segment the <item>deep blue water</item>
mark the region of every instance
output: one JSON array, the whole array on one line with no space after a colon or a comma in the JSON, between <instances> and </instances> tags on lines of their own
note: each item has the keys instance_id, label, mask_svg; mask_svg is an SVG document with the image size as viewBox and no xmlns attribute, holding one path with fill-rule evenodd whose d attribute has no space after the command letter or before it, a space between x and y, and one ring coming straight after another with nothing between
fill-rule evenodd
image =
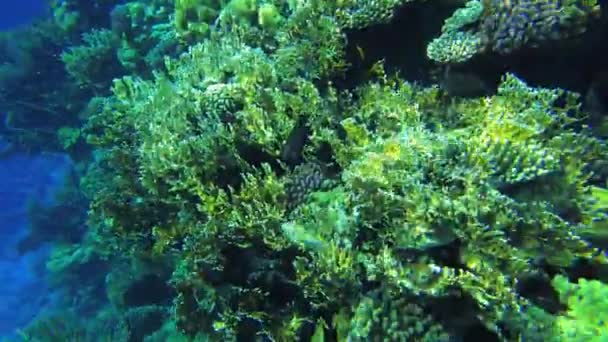
<instances>
[{"instance_id":1,"label":"deep blue water","mask_svg":"<svg viewBox=\"0 0 608 342\"><path fill-rule=\"evenodd\" d=\"M44 271L44 262L47 250L43 247L24 255L19 255L16 248L18 241L27 233L28 223L26 208L28 200L36 200L48 203L52 200L52 194L63 182L64 176L71 166L69 158L62 155L46 154L28 156L24 155L15 155L0 160L0 338L10 336L17 328L22 327L44 306L50 302L52 297L47 288Z\"/></svg>"},{"instance_id":2,"label":"deep blue water","mask_svg":"<svg viewBox=\"0 0 608 342\"><path fill-rule=\"evenodd\" d=\"M18 254L17 244L28 231L27 202L33 200L47 203L51 201L53 192L63 183L64 176L72 165L68 157L54 154L24 155L17 154L6 158L0 158L0 340L14 337L15 330L24 326L46 305L50 303L52 297L45 280L44 264L48 250L44 246L23 255ZM37 18L48 14L48 0L1 0L0 5L0 32L27 25ZM0 139L0 152L5 145Z\"/></svg>"},{"instance_id":3,"label":"deep blue water","mask_svg":"<svg viewBox=\"0 0 608 342\"><path fill-rule=\"evenodd\" d=\"M2 0L0 3L0 31L14 28L19 26L26 25L36 18L44 15L48 13L48 3L51 0Z\"/></svg>"}]
</instances>

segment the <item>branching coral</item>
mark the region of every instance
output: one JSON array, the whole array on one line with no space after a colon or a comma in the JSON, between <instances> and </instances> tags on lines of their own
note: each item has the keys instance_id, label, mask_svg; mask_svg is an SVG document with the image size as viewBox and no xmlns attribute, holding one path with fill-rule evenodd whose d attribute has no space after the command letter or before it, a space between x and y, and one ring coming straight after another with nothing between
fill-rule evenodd
<instances>
[{"instance_id":1,"label":"branching coral","mask_svg":"<svg viewBox=\"0 0 608 342\"><path fill-rule=\"evenodd\" d=\"M109 30L97 30L83 35L83 45L73 47L63 53L61 57L68 73L80 86L92 87L94 89L107 89L113 77L120 75L121 70L115 52L117 47L116 43L117 37Z\"/></svg>"},{"instance_id":2,"label":"branching coral","mask_svg":"<svg viewBox=\"0 0 608 342\"><path fill-rule=\"evenodd\" d=\"M390 298L390 294L381 292L378 294L372 294L368 297L363 298L356 307L349 329L349 339L353 341L372 341L388 339L394 341L405 341L413 339L420 341L449 341L449 336L442 331L442 327L433 323L432 317L425 315L422 309L413 303L408 303L408 298Z\"/></svg>"},{"instance_id":3,"label":"branching coral","mask_svg":"<svg viewBox=\"0 0 608 342\"><path fill-rule=\"evenodd\" d=\"M122 254L135 259L166 260L176 294L172 318L178 329L192 337L204 335L216 340L239 340L255 335L274 340L306 340L329 333L354 340L383 339L444 339L448 332L462 338L466 326L481 325L503 339L526 335L532 320L543 315L517 285L530 275L568 267L578 260L595 258L598 252L576 233L593 223L598 211L590 200L587 165L606 154L606 144L575 125L583 116L574 93L528 86L514 75L505 75L495 96L446 102L437 87L424 88L386 75L350 90L338 89L330 80L344 71L345 28L357 28L388 20L401 1L375 2L344 1L328 4L321 1L266 2L281 19L268 25L252 20L238 20L222 17L206 38L176 59L166 59L164 71L147 80L129 76L114 81L113 94L90 120L85 135L101 151L91 174L105 170L109 175L94 190L90 224ZM471 5L459 13L460 23L448 20L444 30L455 32L475 26L489 13ZM466 324L458 324L441 314L436 302L448 301L467 307ZM344 22L347 14L359 14L354 23ZM478 44L487 44L478 34Z\"/></svg>"},{"instance_id":4,"label":"branching coral","mask_svg":"<svg viewBox=\"0 0 608 342\"><path fill-rule=\"evenodd\" d=\"M175 30L183 36L192 35L206 36L209 32L209 27L219 15L221 8L221 3L217 1L185 0L175 0L174 20Z\"/></svg>"},{"instance_id":5,"label":"branching coral","mask_svg":"<svg viewBox=\"0 0 608 342\"><path fill-rule=\"evenodd\" d=\"M374 24L386 23L391 19L396 9L400 6L412 0L342 0L336 2L337 8L336 15L338 19L344 27L354 29L364 28Z\"/></svg>"}]
</instances>

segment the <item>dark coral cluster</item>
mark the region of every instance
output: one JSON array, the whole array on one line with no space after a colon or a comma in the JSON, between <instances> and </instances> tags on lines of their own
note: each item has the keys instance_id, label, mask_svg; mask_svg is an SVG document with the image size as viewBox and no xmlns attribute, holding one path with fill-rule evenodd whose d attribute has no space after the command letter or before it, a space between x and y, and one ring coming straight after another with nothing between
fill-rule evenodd
<instances>
[{"instance_id":1,"label":"dark coral cluster","mask_svg":"<svg viewBox=\"0 0 608 342\"><path fill-rule=\"evenodd\" d=\"M599 14L598 8L589 1L581 1L577 2L556 0L487 0L483 2L485 15L481 21L480 29L482 37L482 44L486 46L493 51L503 54L507 54L524 47L534 47L549 41L563 40L581 34L587 29L585 22L594 15Z\"/></svg>"},{"instance_id":2,"label":"dark coral cluster","mask_svg":"<svg viewBox=\"0 0 608 342\"><path fill-rule=\"evenodd\" d=\"M304 202L307 196L311 193L320 189L327 177L323 173L320 166L316 165L302 165L297 167L293 174L285 186L285 190L287 198L287 205L289 209L293 209L298 205Z\"/></svg>"},{"instance_id":3,"label":"dark coral cluster","mask_svg":"<svg viewBox=\"0 0 608 342\"><path fill-rule=\"evenodd\" d=\"M470 0L464 7L457 10L451 17L447 19L442 29L442 34L429 44L427 53L430 59L443 63L452 64L462 63L480 54L493 53L508 55L525 49L544 48L559 44L579 36L598 23L601 13L598 2L591 0L543 0L539 1L527 0Z\"/></svg>"}]
</instances>

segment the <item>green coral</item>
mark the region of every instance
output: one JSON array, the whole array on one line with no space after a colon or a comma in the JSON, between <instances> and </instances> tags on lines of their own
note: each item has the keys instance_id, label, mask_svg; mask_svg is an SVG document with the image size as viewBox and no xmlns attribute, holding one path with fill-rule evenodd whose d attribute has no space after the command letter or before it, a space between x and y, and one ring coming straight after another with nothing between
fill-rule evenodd
<instances>
[{"instance_id":1,"label":"green coral","mask_svg":"<svg viewBox=\"0 0 608 342\"><path fill-rule=\"evenodd\" d=\"M594 186L590 188L591 199L593 205L590 211L590 216L592 216L591 222L587 225L579 230L579 234L590 241L597 244L601 244L608 240L608 189L601 187Z\"/></svg>"},{"instance_id":2,"label":"green coral","mask_svg":"<svg viewBox=\"0 0 608 342\"><path fill-rule=\"evenodd\" d=\"M219 24L228 26L233 25L252 26L256 24L263 29L270 32L274 31L283 20L280 7L271 2L260 3L254 0L240 0L220 1L214 0L210 1L206 0L179 0L175 1L174 20L175 30L182 39L199 39L207 37L211 31L212 26ZM281 4L281 0L276 3Z\"/></svg>"},{"instance_id":3,"label":"green coral","mask_svg":"<svg viewBox=\"0 0 608 342\"><path fill-rule=\"evenodd\" d=\"M258 24L263 28L267 30L274 30L283 19L277 7L271 3L267 3L260 6L258 10Z\"/></svg>"},{"instance_id":4,"label":"green coral","mask_svg":"<svg viewBox=\"0 0 608 342\"><path fill-rule=\"evenodd\" d=\"M106 89L110 83L114 75L118 75L120 70L115 52L117 47L116 42L116 38L111 30L102 29L85 33L83 37L83 44L81 45L72 47L61 55L61 58L69 75L81 86L91 87L94 89Z\"/></svg>"},{"instance_id":5,"label":"green coral","mask_svg":"<svg viewBox=\"0 0 608 342\"><path fill-rule=\"evenodd\" d=\"M482 42L480 36L473 33L457 31L446 31L439 37L433 40L427 47L427 56L432 60L442 63L461 63L470 59L478 53L482 48Z\"/></svg>"},{"instance_id":6,"label":"green coral","mask_svg":"<svg viewBox=\"0 0 608 342\"><path fill-rule=\"evenodd\" d=\"M557 320L557 325L561 335L564 340L573 341L604 341L608 335L608 323L606 319L608 316L608 285L597 280L578 279L578 283L570 283L566 277L559 275L553 279L552 284L559 293L561 301L568 306L568 310L564 314L559 316Z\"/></svg>"},{"instance_id":7,"label":"green coral","mask_svg":"<svg viewBox=\"0 0 608 342\"><path fill-rule=\"evenodd\" d=\"M456 31L465 28L469 25L476 23L483 15L484 7L482 1L473 0L466 3L464 8L461 8L455 11L452 16L445 20L445 22L442 28L442 32Z\"/></svg>"},{"instance_id":8,"label":"green coral","mask_svg":"<svg viewBox=\"0 0 608 342\"><path fill-rule=\"evenodd\" d=\"M54 22L64 31L69 31L75 28L80 17L80 13L74 10L70 10L68 1L59 1L55 0L50 3L53 9L52 13Z\"/></svg>"},{"instance_id":9,"label":"green coral","mask_svg":"<svg viewBox=\"0 0 608 342\"><path fill-rule=\"evenodd\" d=\"M167 63L168 77L160 75L150 82L125 77L114 84L113 111L99 113L108 124L96 143L109 147L124 140L120 130L128 130L137 172L136 184L121 183L123 195L132 194L130 213L119 212L101 190L92 211L115 234L130 239L149 232L152 242L138 252L158 256L170 252L182 255L171 280L177 291L175 318L179 327L192 336L202 331L224 339L234 338L244 329L241 322L256 322L258 333L275 338L305 335L305 322L317 322L321 315L336 315L362 293L368 297L355 312L393 312L388 299L364 288L367 281L381 284L390 292L413 298L470 297L476 303L475 314L490 329L500 335L503 324L521 335L529 317L520 313L531 304L516 292L518 278L541 270L535 263L540 254L553 267L568 267L578 258L592 258L597 252L572 231L587 224L592 217L586 190L584 166L604 151L602 143L568 126L581 115L574 93L529 87L511 74L505 77L496 96L441 103L437 88L422 88L392 78L339 93L329 85L323 91L298 73L307 63L283 63L294 42L279 47L273 55L251 48L232 36L225 36L193 47L188 54ZM286 174L279 163L285 145L302 119L307 123L311 139L301 151L314 167L301 166ZM373 315L355 328L354 337L382 336L393 325ZM327 164L316 156L321 147L330 145L339 176L324 187L322 169ZM422 336L435 324L418 305L404 308L429 324L417 330L395 328L394 333ZM120 148L105 156L109 163L128 176ZM277 304L277 287L288 289L289 299L303 304L285 308ZM456 247L455 260L447 264L430 251ZM552 185L550 198L537 188ZM409 325L406 319L393 324ZM338 103L343 110L332 111ZM432 131L427 123L437 123ZM450 112L450 121L442 120Z\"/></svg>"},{"instance_id":10,"label":"green coral","mask_svg":"<svg viewBox=\"0 0 608 342\"><path fill-rule=\"evenodd\" d=\"M446 20L442 28L442 34L429 43L427 47L427 56L431 59L441 63L460 63L468 60L478 53L482 50L482 42L480 34L466 30L467 26L474 24L482 17L484 8L481 1L474 0L466 3L465 7L456 10L452 16Z\"/></svg>"},{"instance_id":11,"label":"green coral","mask_svg":"<svg viewBox=\"0 0 608 342\"><path fill-rule=\"evenodd\" d=\"M358 29L370 26L374 24L387 23L393 16L395 11L401 6L413 0L340 0L335 2L337 6L336 15L339 21L344 27L352 29Z\"/></svg>"},{"instance_id":12,"label":"green coral","mask_svg":"<svg viewBox=\"0 0 608 342\"><path fill-rule=\"evenodd\" d=\"M168 22L171 12L173 1L167 0L154 0L145 4L135 1L129 2L115 6L111 12L111 29L118 40L116 53L122 67L131 73L148 76L152 70L163 69L164 58L177 55L184 47L179 40L180 34L175 26Z\"/></svg>"},{"instance_id":13,"label":"green coral","mask_svg":"<svg viewBox=\"0 0 608 342\"><path fill-rule=\"evenodd\" d=\"M484 146L475 152L479 154L480 159L490 167L495 170L496 176L492 178L501 186L512 184L523 183L559 171L559 164L557 159L546 149L539 145L525 145L514 143L508 140L497 140L493 141L488 141L486 146Z\"/></svg>"},{"instance_id":14,"label":"green coral","mask_svg":"<svg viewBox=\"0 0 608 342\"><path fill-rule=\"evenodd\" d=\"M67 150L73 146L79 141L80 137L80 129L72 127L61 127L57 133L57 137L60 143L65 150Z\"/></svg>"},{"instance_id":15,"label":"green coral","mask_svg":"<svg viewBox=\"0 0 608 342\"><path fill-rule=\"evenodd\" d=\"M117 320L115 312L109 311L101 311L93 317L88 317L86 320L77 313L71 310L61 310L41 315L37 317L22 330L18 332L21 340L31 342L56 341L84 341L82 342L126 340L129 338L129 327L123 322Z\"/></svg>"},{"instance_id":16,"label":"green coral","mask_svg":"<svg viewBox=\"0 0 608 342\"><path fill-rule=\"evenodd\" d=\"M421 308L413 303L408 303L408 298L394 298L383 290L379 294L371 295L363 298L354 310L349 329L348 341L405 341L409 340L424 341L449 341L449 336L444 332L442 327L433 322L433 318L425 314Z\"/></svg>"},{"instance_id":17,"label":"green coral","mask_svg":"<svg viewBox=\"0 0 608 342\"><path fill-rule=\"evenodd\" d=\"M103 100L82 133L97 150L83 185L92 199L88 224L106 250L133 262L150 261L169 275L175 298L166 298L167 306L148 305L126 310L124 320L136 324L147 318L175 322L157 332L142 330L142 335L237 340L253 336L282 341L322 339L326 336L355 340L445 340L447 331L462 334L434 303L449 302L467 307L466 324L482 324L503 340L516 336L550 336L554 317L535 307L518 289L528 275L548 275L546 269L563 270L582 259L605 262L579 234L593 223L598 211L590 197L588 165L607 154L605 143L574 124L584 119L575 93L529 86L513 75L505 75L495 96L446 101L437 87L424 87L379 73L379 78L347 88L336 82L346 69L346 31L389 21L404 1L252 1L176 1L174 22L156 29L163 34L177 33L198 42L178 57L163 59L163 66L148 75L130 75L113 80L112 94ZM472 3L445 24L444 31L471 33L478 47L483 41L474 29L480 20L480 3ZM141 274L116 265L106 278L109 301L117 308L125 308L121 295L134 278L119 278L120 273ZM120 31L124 65L136 65L143 54L126 53L141 50L127 31ZM72 247L56 251L56 265L71 264L84 248ZM548 324L533 335L529 330L536 318Z\"/></svg>"},{"instance_id":18,"label":"green coral","mask_svg":"<svg viewBox=\"0 0 608 342\"><path fill-rule=\"evenodd\" d=\"M209 32L211 23L220 15L221 5L219 1L191 0L175 0L174 19L174 24L176 32L182 36L187 37L192 35L205 37Z\"/></svg>"}]
</instances>

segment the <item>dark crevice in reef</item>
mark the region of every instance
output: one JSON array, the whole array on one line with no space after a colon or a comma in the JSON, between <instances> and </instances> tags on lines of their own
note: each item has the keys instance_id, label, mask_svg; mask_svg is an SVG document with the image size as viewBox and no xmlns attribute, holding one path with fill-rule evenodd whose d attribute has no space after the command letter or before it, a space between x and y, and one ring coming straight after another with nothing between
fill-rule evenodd
<instances>
[{"instance_id":1,"label":"dark crevice in reef","mask_svg":"<svg viewBox=\"0 0 608 342\"><path fill-rule=\"evenodd\" d=\"M568 277L571 282L576 282L578 278L591 279L597 279L603 282L608 282L608 266L600 263L589 260L577 260L574 264L567 268L566 272Z\"/></svg>"},{"instance_id":2,"label":"dark crevice in reef","mask_svg":"<svg viewBox=\"0 0 608 342\"><path fill-rule=\"evenodd\" d=\"M131 284L124 294L123 297L125 304L129 307L135 307L154 304L161 305L169 303L172 298L174 298L175 294L172 288L167 283L168 280L155 274L148 274Z\"/></svg>"},{"instance_id":3,"label":"dark crevice in reef","mask_svg":"<svg viewBox=\"0 0 608 342\"><path fill-rule=\"evenodd\" d=\"M564 309L564 305L560 302L558 292L551 286L551 279L547 276L541 273L535 273L533 274L525 275L520 278L517 285L517 290L518 294L528 299L533 303L551 314L556 314Z\"/></svg>"},{"instance_id":4,"label":"dark crevice in reef","mask_svg":"<svg viewBox=\"0 0 608 342\"><path fill-rule=\"evenodd\" d=\"M335 80L335 84L341 88L351 89L373 77L371 70L376 63L383 60L387 74L397 73L406 80L428 85L433 83L433 73L436 68L435 64L426 57L426 46L430 40L439 35L445 18L449 17L459 6L445 5L430 6L424 2L415 2L403 6L397 10L391 22L358 30L352 30L347 33L348 44L346 54L346 58L351 66L342 79ZM416 31L416 35L408 34Z\"/></svg>"},{"instance_id":5,"label":"dark crevice in reef","mask_svg":"<svg viewBox=\"0 0 608 342\"><path fill-rule=\"evenodd\" d=\"M516 55L510 56L505 60L509 66L509 71L521 76L531 86L559 87L585 94L591 84L604 74L608 73L608 60L606 56L608 52L608 47L605 43L605 38L608 34L608 20L604 18L590 25L589 30L582 35L559 45L549 46L542 49L522 51Z\"/></svg>"},{"instance_id":6,"label":"dark crevice in reef","mask_svg":"<svg viewBox=\"0 0 608 342\"><path fill-rule=\"evenodd\" d=\"M442 326L454 336L455 340L462 341L478 341L489 342L500 341L499 336L484 326L477 316L478 309L474 299L467 295L463 296L450 296L438 298L427 298L429 302L425 305L425 309L430 312L434 319L442 323Z\"/></svg>"}]
</instances>

